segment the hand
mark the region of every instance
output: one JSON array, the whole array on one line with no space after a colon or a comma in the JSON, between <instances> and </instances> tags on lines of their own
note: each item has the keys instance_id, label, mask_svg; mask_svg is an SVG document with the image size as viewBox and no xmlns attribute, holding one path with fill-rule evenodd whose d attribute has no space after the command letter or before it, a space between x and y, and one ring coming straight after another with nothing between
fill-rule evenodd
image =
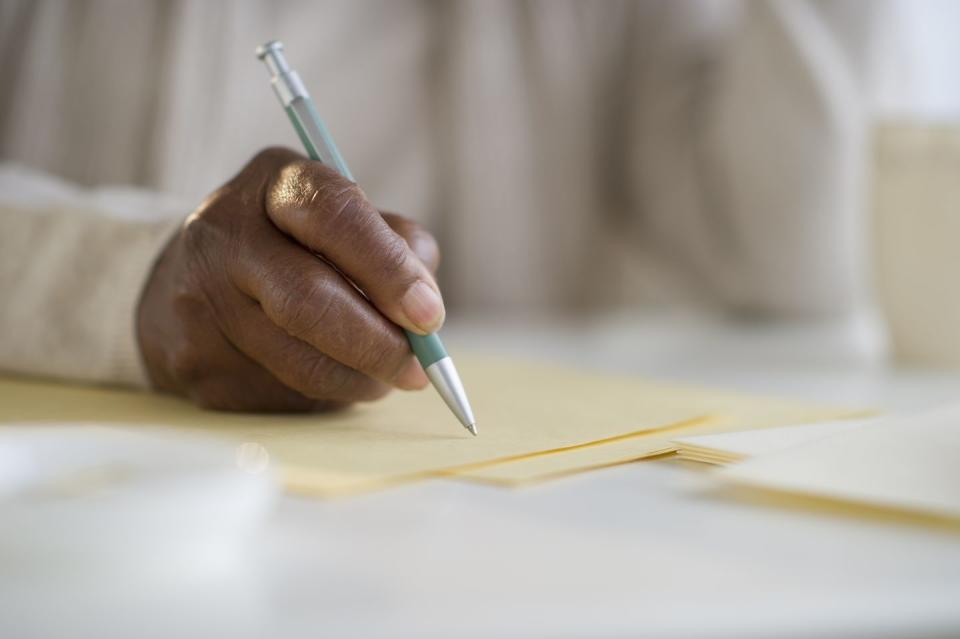
<instances>
[{"instance_id":1,"label":"hand","mask_svg":"<svg viewBox=\"0 0 960 639\"><path fill-rule=\"evenodd\" d=\"M157 389L186 396L205 407L229 410L276 411L320 410L381 397L392 387L417 390L427 385L427 378L412 354L400 326L421 334L436 331L444 320L444 307L433 275L440 257L435 242L423 228L399 216L376 211L357 186L326 166L284 149L268 149L260 153L233 179L210 196L188 219L162 252L143 290L137 313L138 341L151 381Z\"/></svg>"}]
</instances>

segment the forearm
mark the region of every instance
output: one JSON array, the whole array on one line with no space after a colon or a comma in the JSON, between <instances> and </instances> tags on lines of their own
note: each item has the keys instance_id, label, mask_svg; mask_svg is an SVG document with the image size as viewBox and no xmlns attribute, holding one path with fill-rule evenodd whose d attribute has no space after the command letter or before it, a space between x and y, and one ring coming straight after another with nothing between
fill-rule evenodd
<instances>
[{"instance_id":1,"label":"forearm","mask_svg":"<svg viewBox=\"0 0 960 639\"><path fill-rule=\"evenodd\" d=\"M158 253L178 223L175 209L160 215L159 196L106 191L84 192L47 178L8 168L0 168L0 293L4 299L0 315L0 369L6 372L105 383L142 386L147 384L136 341L134 319L139 293ZM152 201L153 212L124 211L124 207L145 205L149 209Z\"/></svg>"}]
</instances>

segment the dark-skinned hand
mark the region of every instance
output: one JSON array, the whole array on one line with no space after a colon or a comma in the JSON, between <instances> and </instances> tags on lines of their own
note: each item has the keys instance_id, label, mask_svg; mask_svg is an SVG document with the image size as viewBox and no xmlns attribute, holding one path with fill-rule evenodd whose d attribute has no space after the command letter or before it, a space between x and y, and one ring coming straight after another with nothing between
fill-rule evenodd
<instances>
[{"instance_id":1,"label":"dark-skinned hand","mask_svg":"<svg viewBox=\"0 0 960 639\"><path fill-rule=\"evenodd\" d=\"M413 356L400 326L424 335L438 329L444 320L444 307L433 275L440 257L433 237L411 220L375 209L357 186L328 167L285 149L268 149L258 154L236 177L211 195L186 221L160 255L142 293L137 312L138 342L151 382L159 390L184 395L204 407L227 410L270 411L321 410L382 397L392 387L411 390L426 387L427 378Z\"/></svg>"}]
</instances>

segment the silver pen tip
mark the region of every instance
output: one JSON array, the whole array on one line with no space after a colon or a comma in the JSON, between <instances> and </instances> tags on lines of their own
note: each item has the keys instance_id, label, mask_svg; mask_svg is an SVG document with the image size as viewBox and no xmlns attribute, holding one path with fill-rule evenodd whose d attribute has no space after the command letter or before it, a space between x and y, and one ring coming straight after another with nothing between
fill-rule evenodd
<instances>
[{"instance_id":1,"label":"silver pen tip","mask_svg":"<svg viewBox=\"0 0 960 639\"><path fill-rule=\"evenodd\" d=\"M425 369L426 374L444 401L454 414L460 423L475 436L477 436L476 421L460 379L452 360L447 356L429 365Z\"/></svg>"}]
</instances>

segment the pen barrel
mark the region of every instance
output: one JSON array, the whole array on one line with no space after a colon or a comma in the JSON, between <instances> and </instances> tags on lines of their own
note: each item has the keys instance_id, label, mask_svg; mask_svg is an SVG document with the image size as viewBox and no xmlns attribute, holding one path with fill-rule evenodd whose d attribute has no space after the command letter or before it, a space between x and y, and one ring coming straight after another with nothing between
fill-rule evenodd
<instances>
[{"instance_id":1,"label":"pen barrel","mask_svg":"<svg viewBox=\"0 0 960 639\"><path fill-rule=\"evenodd\" d=\"M318 160L335 169L342 175L352 181L356 181L325 125L317 112L312 101L306 96L292 101L285 109L311 159Z\"/></svg>"},{"instance_id":2,"label":"pen barrel","mask_svg":"<svg viewBox=\"0 0 960 639\"><path fill-rule=\"evenodd\" d=\"M420 335L410 331L405 331L412 350L423 368L426 369L433 364L448 356L444 346L437 333L426 335Z\"/></svg>"},{"instance_id":3,"label":"pen barrel","mask_svg":"<svg viewBox=\"0 0 960 639\"><path fill-rule=\"evenodd\" d=\"M310 158L331 166L348 179L356 182L296 72L288 65L283 55L283 45L277 41L271 41L258 48L257 55L269 68L274 89ZM460 421L473 435L477 434L474 417L457 371L437 334L421 335L404 330L412 350L431 382Z\"/></svg>"}]
</instances>

